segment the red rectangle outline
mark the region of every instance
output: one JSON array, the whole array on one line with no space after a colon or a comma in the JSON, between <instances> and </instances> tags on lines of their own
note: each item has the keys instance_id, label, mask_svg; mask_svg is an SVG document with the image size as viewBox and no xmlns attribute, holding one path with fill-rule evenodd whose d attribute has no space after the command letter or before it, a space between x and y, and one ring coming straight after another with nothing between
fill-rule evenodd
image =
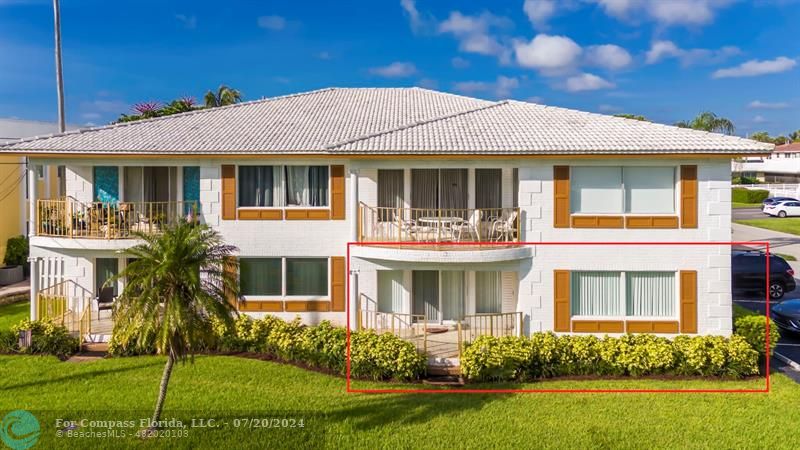
<instances>
[{"instance_id":1,"label":"red rectangle outline","mask_svg":"<svg viewBox=\"0 0 800 450\"><path fill-rule=\"evenodd\" d=\"M752 393L771 393L770 370L770 358L766 358L766 381L764 389L352 389L351 384L351 350L350 345L351 323L350 319L351 301L350 268L351 246L430 246L435 244L424 242L387 242L348 242L347 246L346 317L346 393L381 394L477 394L494 393L498 394L519 393L630 393ZM599 246L618 245L672 245L679 246L724 245L761 246L765 246L766 274L765 298L766 310L766 325L765 344L766 354L770 355L770 301L769 294L770 272L770 243L766 241L694 242L662 242L598 242L574 241L572 242L448 242L446 246L512 246L595 245Z\"/></svg>"}]
</instances>

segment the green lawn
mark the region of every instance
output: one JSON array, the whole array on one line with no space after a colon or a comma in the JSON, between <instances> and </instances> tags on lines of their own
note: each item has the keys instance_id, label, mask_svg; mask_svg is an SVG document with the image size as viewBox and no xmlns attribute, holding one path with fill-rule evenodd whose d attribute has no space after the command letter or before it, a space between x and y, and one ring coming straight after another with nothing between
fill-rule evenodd
<instances>
[{"instance_id":1,"label":"green lawn","mask_svg":"<svg viewBox=\"0 0 800 450\"><path fill-rule=\"evenodd\" d=\"M27 301L4 305L0 305L0 330L5 330L18 323L23 319L29 317L30 311L30 302Z\"/></svg>"},{"instance_id":2,"label":"green lawn","mask_svg":"<svg viewBox=\"0 0 800 450\"><path fill-rule=\"evenodd\" d=\"M800 235L800 218L766 218L764 219L758 219L736 220L733 222L737 223L766 229L793 234Z\"/></svg>"},{"instance_id":3,"label":"green lawn","mask_svg":"<svg viewBox=\"0 0 800 450\"><path fill-rule=\"evenodd\" d=\"M230 357L197 357L195 365L176 365L163 418L180 418L187 425L193 418L227 420L220 428L189 428L187 438L152 438L144 441L128 438L56 439L55 419L128 420L149 417L156 396L164 360L159 357L119 358L80 363L60 362L53 357L0 356L0 412L23 408L37 416L42 424L40 448L114 447L247 448L442 448L538 447L552 448L787 448L786 431L800 423L799 386L781 374L772 376L772 393L718 394L663 393L659 394L347 394L343 379L274 363ZM763 388L764 378L739 381L659 380L548 381L533 384L492 386L559 389L640 388ZM304 428L264 429L233 428L235 418L285 417L304 420ZM360 383L358 387L405 387L398 384Z\"/></svg>"},{"instance_id":4,"label":"green lawn","mask_svg":"<svg viewBox=\"0 0 800 450\"><path fill-rule=\"evenodd\" d=\"M758 208L760 209L762 205L761 203L746 203L732 202L732 208L736 209L747 208Z\"/></svg>"}]
</instances>

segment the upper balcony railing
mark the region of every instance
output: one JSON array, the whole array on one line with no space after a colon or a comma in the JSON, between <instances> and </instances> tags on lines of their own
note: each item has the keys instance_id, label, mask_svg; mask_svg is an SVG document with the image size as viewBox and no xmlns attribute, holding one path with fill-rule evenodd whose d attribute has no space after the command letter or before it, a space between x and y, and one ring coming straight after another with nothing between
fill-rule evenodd
<instances>
[{"instance_id":1,"label":"upper balcony railing","mask_svg":"<svg viewBox=\"0 0 800 450\"><path fill-rule=\"evenodd\" d=\"M150 234L157 234L166 226L182 220L197 219L197 201L140 202L121 202L113 203L101 202L83 203L71 197L52 200L37 200L37 235L55 237L103 239L126 239L135 238L134 233L139 232Z\"/></svg>"},{"instance_id":2,"label":"upper balcony railing","mask_svg":"<svg viewBox=\"0 0 800 450\"><path fill-rule=\"evenodd\" d=\"M360 242L413 242L436 243L520 242L520 215L519 208L503 208L459 209L441 208L436 209L375 207L361 203L359 209L358 233Z\"/></svg>"}]
</instances>

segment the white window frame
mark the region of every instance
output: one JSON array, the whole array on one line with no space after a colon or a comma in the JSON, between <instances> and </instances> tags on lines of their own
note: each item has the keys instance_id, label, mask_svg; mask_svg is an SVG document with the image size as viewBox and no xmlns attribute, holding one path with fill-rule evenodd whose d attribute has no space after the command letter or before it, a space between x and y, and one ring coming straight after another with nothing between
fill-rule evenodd
<instances>
[{"instance_id":1,"label":"white window frame","mask_svg":"<svg viewBox=\"0 0 800 450\"><path fill-rule=\"evenodd\" d=\"M597 213L572 211L572 205L570 201L570 214L577 216L629 216L633 217L640 216L654 216L673 217L679 215L680 187L680 181L678 175L679 166L607 166L603 165L601 166L570 166L570 186L574 181L574 168L586 168L609 167L619 168L621 176L621 184L620 186L622 199L621 204L622 208L620 212L616 213ZM673 168L673 212L669 213L636 213L626 212L627 207L626 200L627 196L626 194L624 168Z\"/></svg>"},{"instance_id":2,"label":"white window frame","mask_svg":"<svg viewBox=\"0 0 800 450\"><path fill-rule=\"evenodd\" d=\"M330 285L331 287L331 258L319 256L286 256L282 257L274 256L240 256L240 261L246 259L266 258L273 259L281 259L281 295L242 295L245 300L257 301L280 300L330 300L331 296ZM287 295L287 269L287 259L325 259L327 264L326 295L319 296L307 295Z\"/></svg>"},{"instance_id":3,"label":"white window frame","mask_svg":"<svg viewBox=\"0 0 800 450\"><path fill-rule=\"evenodd\" d=\"M331 164L266 164L236 164L236 208L243 210L266 210L264 209L285 210L297 209L306 210L327 210L331 209L332 197ZM238 181L240 176L239 171L239 167L277 167L303 166L309 167L314 166L328 166L328 174L327 206L297 206L293 205L275 206L239 206L239 197L240 191Z\"/></svg>"},{"instance_id":4,"label":"white window frame","mask_svg":"<svg viewBox=\"0 0 800 450\"><path fill-rule=\"evenodd\" d=\"M678 321L680 316L680 289L678 271L672 270L663 270L653 269L651 270L636 270L624 271L614 270L600 271L615 273L619 274L620 290L620 297L618 300L621 304L621 309L624 313L619 316L570 315L572 320L585 321L623 320L640 321ZM645 272L664 272L673 273L674 291L674 312L673 316L632 316L628 315L627 306L627 273ZM595 270L576 270L572 272L598 272ZM573 293L570 291L570 308Z\"/></svg>"}]
</instances>

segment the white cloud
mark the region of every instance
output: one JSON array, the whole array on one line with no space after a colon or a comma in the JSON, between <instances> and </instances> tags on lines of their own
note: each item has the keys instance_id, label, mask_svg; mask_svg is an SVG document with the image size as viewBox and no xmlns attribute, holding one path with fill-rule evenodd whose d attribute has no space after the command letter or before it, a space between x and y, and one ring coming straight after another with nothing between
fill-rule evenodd
<instances>
[{"instance_id":1,"label":"white cloud","mask_svg":"<svg viewBox=\"0 0 800 450\"><path fill-rule=\"evenodd\" d=\"M197 25L197 19L195 15L188 16L184 14L176 14L175 17L179 22L181 22L186 29L195 29Z\"/></svg>"},{"instance_id":2,"label":"white cloud","mask_svg":"<svg viewBox=\"0 0 800 450\"><path fill-rule=\"evenodd\" d=\"M511 96L513 91L519 87L519 80L514 77L508 77L500 75L494 82L472 81L459 82L454 84L454 89L459 92L466 94L489 93L495 97L500 98L507 98Z\"/></svg>"},{"instance_id":3,"label":"white cloud","mask_svg":"<svg viewBox=\"0 0 800 450\"><path fill-rule=\"evenodd\" d=\"M514 47L517 62L524 67L540 70L549 74L554 74L570 70L576 66L583 49L569 38L564 36L552 36L540 33L529 42L515 42Z\"/></svg>"},{"instance_id":4,"label":"white cloud","mask_svg":"<svg viewBox=\"0 0 800 450\"><path fill-rule=\"evenodd\" d=\"M523 10L535 28L543 28L546 26L547 22L556 12L556 4L554 0L525 0L523 6Z\"/></svg>"},{"instance_id":5,"label":"white cloud","mask_svg":"<svg viewBox=\"0 0 800 450\"><path fill-rule=\"evenodd\" d=\"M284 17L275 15L268 15L264 16L259 16L257 22L259 27L274 31L278 31L282 30L286 27L287 23L286 19Z\"/></svg>"},{"instance_id":6,"label":"white cloud","mask_svg":"<svg viewBox=\"0 0 800 450\"><path fill-rule=\"evenodd\" d=\"M674 42L667 40L657 40L651 43L651 47L646 54L646 64L653 64L669 58L675 58L679 60L682 66L686 67L698 64L710 65L711 64L718 64L733 56L740 55L741 51L738 47L732 46L725 46L718 49L704 49L700 48L688 49L680 49Z\"/></svg>"},{"instance_id":7,"label":"white cloud","mask_svg":"<svg viewBox=\"0 0 800 450\"><path fill-rule=\"evenodd\" d=\"M101 118L101 114L92 112L88 112L90 113L83 113L81 114L81 118L88 121L92 121L97 120Z\"/></svg>"},{"instance_id":8,"label":"white cloud","mask_svg":"<svg viewBox=\"0 0 800 450\"><path fill-rule=\"evenodd\" d=\"M326 51L321 51L323 52L320 52L315 55L318 59L325 60L329 60L333 58L333 56L330 52Z\"/></svg>"},{"instance_id":9,"label":"white cloud","mask_svg":"<svg viewBox=\"0 0 800 450\"><path fill-rule=\"evenodd\" d=\"M644 18L654 21L663 26L672 26L679 25L696 27L713 22L718 11L732 4L736 0L591 0L599 5L609 16L628 21Z\"/></svg>"},{"instance_id":10,"label":"white cloud","mask_svg":"<svg viewBox=\"0 0 800 450\"><path fill-rule=\"evenodd\" d=\"M759 100L754 100L747 105L748 109L763 109L767 110L784 109L790 107L789 103L785 102L763 102Z\"/></svg>"},{"instance_id":11,"label":"white cloud","mask_svg":"<svg viewBox=\"0 0 800 450\"><path fill-rule=\"evenodd\" d=\"M386 66L374 67L369 69L369 73L376 75L389 78L401 78L408 77L417 73L417 69L413 63L407 62L394 62Z\"/></svg>"},{"instance_id":12,"label":"white cloud","mask_svg":"<svg viewBox=\"0 0 800 450\"><path fill-rule=\"evenodd\" d=\"M597 108L599 112L608 113L618 113L623 110L619 107L614 105L606 104L600 104Z\"/></svg>"},{"instance_id":13,"label":"white cloud","mask_svg":"<svg viewBox=\"0 0 800 450\"><path fill-rule=\"evenodd\" d=\"M752 120L753 124L754 123L760 124L768 122L768 120L762 116L760 115L756 115Z\"/></svg>"},{"instance_id":14,"label":"white cloud","mask_svg":"<svg viewBox=\"0 0 800 450\"><path fill-rule=\"evenodd\" d=\"M603 45L592 46L587 48L586 57L587 63L592 65L602 67L611 70L619 70L629 66L632 62L632 58L629 52L623 48L616 45L607 44Z\"/></svg>"},{"instance_id":15,"label":"white cloud","mask_svg":"<svg viewBox=\"0 0 800 450\"><path fill-rule=\"evenodd\" d=\"M451 63L453 67L458 69L462 69L466 68L470 66L470 62L466 59L458 56L451 59Z\"/></svg>"},{"instance_id":16,"label":"white cloud","mask_svg":"<svg viewBox=\"0 0 800 450\"><path fill-rule=\"evenodd\" d=\"M537 96L530 96L532 97L528 97L525 101L533 103L537 103L540 104L544 101L543 97Z\"/></svg>"},{"instance_id":17,"label":"white cloud","mask_svg":"<svg viewBox=\"0 0 800 450\"><path fill-rule=\"evenodd\" d=\"M459 42L459 49L464 52L497 57L503 65L510 61L510 50L493 34L491 30L508 28L514 24L508 18L496 16L488 12L475 16L465 15L458 11L453 11L446 20L442 21L438 27L438 32L444 34L452 34Z\"/></svg>"},{"instance_id":18,"label":"white cloud","mask_svg":"<svg viewBox=\"0 0 800 450\"><path fill-rule=\"evenodd\" d=\"M428 89L437 89L438 87L438 81L434 79L428 78L422 78L416 83L416 87L417 86Z\"/></svg>"},{"instance_id":19,"label":"white cloud","mask_svg":"<svg viewBox=\"0 0 800 450\"><path fill-rule=\"evenodd\" d=\"M782 56L772 60L751 60L734 67L716 70L712 75L712 78L749 77L784 72L790 70L798 64L794 59L792 59Z\"/></svg>"},{"instance_id":20,"label":"white cloud","mask_svg":"<svg viewBox=\"0 0 800 450\"><path fill-rule=\"evenodd\" d=\"M607 89L615 87L614 84L598 76L588 73L581 73L581 74L569 77L566 81L564 87L568 92L579 92L603 89Z\"/></svg>"},{"instance_id":21,"label":"white cloud","mask_svg":"<svg viewBox=\"0 0 800 450\"><path fill-rule=\"evenodd\" d=\"M416 4L416 0L400 0L401 7L403 8L404 12L408 17L410 28L415 34L429 29L434 25L433 20L428 14L424 17L417 8Z\"/></svg>"}]
</instances>

